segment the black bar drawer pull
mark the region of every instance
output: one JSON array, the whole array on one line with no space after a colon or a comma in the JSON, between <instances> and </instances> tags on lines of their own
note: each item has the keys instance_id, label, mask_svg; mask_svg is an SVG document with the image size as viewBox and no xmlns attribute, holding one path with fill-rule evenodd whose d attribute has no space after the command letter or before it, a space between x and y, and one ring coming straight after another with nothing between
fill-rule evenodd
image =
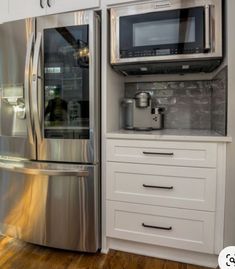
<instances>
[{"instance_id":1,"label":"black bar drawer pull","mask_svg":"<svg viewBox=\"0 0 235 269\"><path fill-rule=\"evenodd\" d=\"M144 223L142 223L142 226L146 228L149 228L162 230L171 231L172 229L172 227L165 227L155 226L147 225Z\"/></svg>"},{"instance_id":2,"label":"black bar drawer pull","mask_svg":"<svg viewBox=\"0 0 235 269\"><path fill-rule=\"evenodd\" d=\"M156 186L143 184L143 187L148 188L164 189L168 190L172 190L175 188L172 186L168 187L160 186Z\"/></svg>"},{"instance_id":3,"label":"black bar drawer pull","mask_svg":"<svg viewBox=\"0 0 235 269\"><path fill-rule=\"evenodd\" d=\"M40 6L43 10L44 8L44 6L42 0L40 0Z\"/></svg>"},{"instance_id":4,"label":"black bar drawer pull","mask_svg":"<svg viewBox=\"0 0 235 269\"><path fill-rule=\"evenodd\" d=\"M143 154L148 155L152 155L167 156L174 156L174 153L165 153L161 152L163 153L157 152L145 152L144 150Z\"/></svg>"}]
</instances>

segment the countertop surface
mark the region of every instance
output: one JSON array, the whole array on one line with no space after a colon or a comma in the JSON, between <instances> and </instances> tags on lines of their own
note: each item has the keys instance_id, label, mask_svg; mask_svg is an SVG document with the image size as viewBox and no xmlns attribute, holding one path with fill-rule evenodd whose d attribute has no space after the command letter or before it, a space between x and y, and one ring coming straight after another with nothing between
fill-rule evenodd
<instances>
[{"instance_id":1,"label":"countertop surface","mask_svg":"<svg viewBox=\"0 0 235 269\"><path fill-rule=\"evenodd\" d=\"M124 139L155 140L178 141L190 141L213 142L232 142L232 138L228 136L223 136L216 132L211 130L197 130L189 129L191 130L181 129L162 129L164 130L152 131L136 131L120 130L112 132L110 132L106 134L106 138L111 139Z\"/></svg>"}]
</instances>

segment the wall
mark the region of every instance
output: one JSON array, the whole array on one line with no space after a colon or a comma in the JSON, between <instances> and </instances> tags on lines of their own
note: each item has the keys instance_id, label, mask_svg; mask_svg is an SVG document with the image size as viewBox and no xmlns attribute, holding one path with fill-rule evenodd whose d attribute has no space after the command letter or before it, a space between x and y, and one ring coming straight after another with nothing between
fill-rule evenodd
<instances>
[{"instance_id":1,"label":"wall","mask_svg":"<svg viewBox=\"0 0 235 269\"><path fill-rule=\"evenodd\" d=\"M228 62L228 135L232 137L234 141L235 139L235 49L235 29L234 31L235 19L234 13L235 7L235 0L227 0L227 5L226 9L227 15L227 55L229 56L227 60ZM224 246L235 245L235 189L235 141L233 143L228 144L227 149L227 158L226 181L226 190L225 213L225 235Z\"/></svg>"},{"instance_id":2,"label":"wall","mask_svg":"<svg viewBox=\"0 0 235 269\"><path fill-rule=\"evenodd\" d=\"M227 78L228 80L227 71L227 67L226 67L218 73L214 78L212 81L211 86L212 90L211 109L211 124L212 124L211 128L222 135L226 135L227 133L227 97L228 87Z\"/></svg>"}]
</instances>

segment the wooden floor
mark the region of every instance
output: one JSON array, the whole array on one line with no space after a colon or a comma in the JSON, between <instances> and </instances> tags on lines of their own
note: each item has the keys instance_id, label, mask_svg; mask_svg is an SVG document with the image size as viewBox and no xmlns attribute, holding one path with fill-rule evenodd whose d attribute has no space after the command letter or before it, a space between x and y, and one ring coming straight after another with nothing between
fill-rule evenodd
<instances>
[{"instance_id":1,"label":"wooden floor","mask_svg":"<svg viewBox=\"0 0 235 269\"><path fill-rule=\"evenodd\" d=\"M200 267L174 262L125 253L116 251L110 251L108 255L98 254L93 255L89 254L83 254L41 247L26 243L7 237L0 236L0 269L204 269L204 267Z\"/></svg>"}]
</instances>

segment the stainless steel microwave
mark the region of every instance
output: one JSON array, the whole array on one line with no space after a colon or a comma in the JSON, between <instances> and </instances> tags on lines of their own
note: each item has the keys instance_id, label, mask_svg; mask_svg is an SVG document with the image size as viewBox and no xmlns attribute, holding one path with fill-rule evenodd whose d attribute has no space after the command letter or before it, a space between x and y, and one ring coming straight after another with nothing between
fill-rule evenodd
<instances>
[{"instance_id":1,"label":"stainless steel microwave","mask_svg":"<svg viewBox=\"0 0 235 269\"><path fill-rule=\"evenodd\" d=\"M177 69L185 71L189 70L211 72L220 64L223 55L222 46L222 0L160 0L157 1L117 7L111 8L110 13L111 35L111 63L115 68L128 74L143 73L157 73L158 69L164 71Z\"/></svg>"}]
</instances>

